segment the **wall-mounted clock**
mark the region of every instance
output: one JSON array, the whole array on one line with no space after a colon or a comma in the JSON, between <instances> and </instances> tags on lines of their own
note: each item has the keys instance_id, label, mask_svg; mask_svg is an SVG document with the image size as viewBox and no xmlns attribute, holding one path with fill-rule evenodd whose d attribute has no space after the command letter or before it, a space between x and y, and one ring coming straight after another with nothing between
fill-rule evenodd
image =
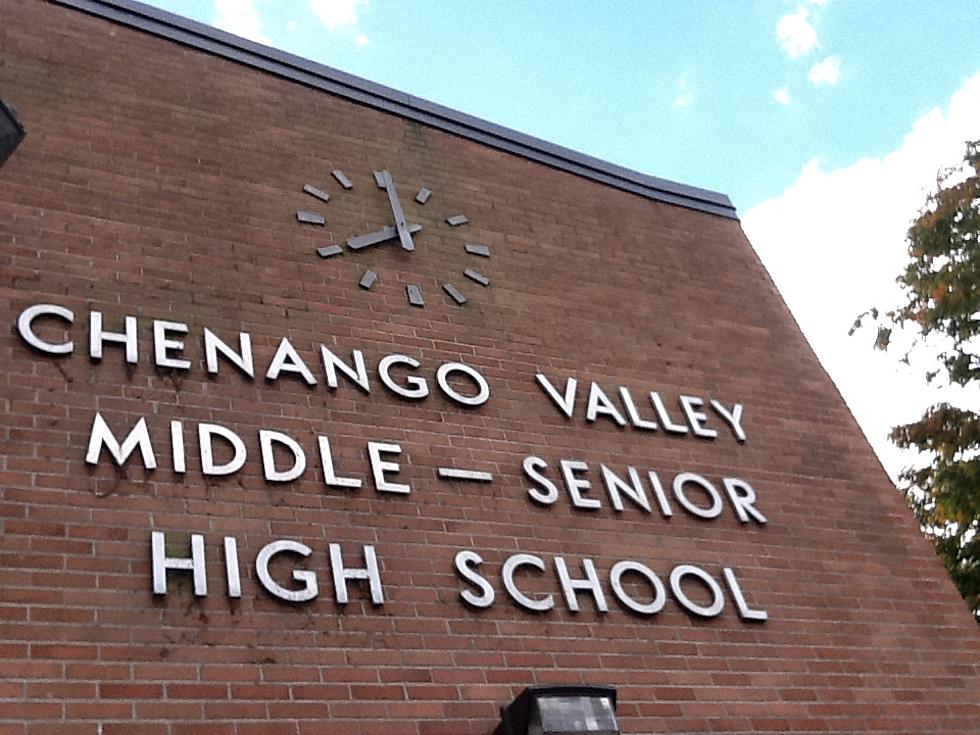
<instances>
[{"instance_id":1,"label":"wall-mounted clock","mask_svg":"<svg viewBox=\"0 0 980 735\"><path fill-rule=\"evenodd\" d=\"M315 252L320 258L327 259L347 254L354 256L380 248L400 248L409 253L415 253L417 242L422 249L426 235L425 228L407 216L393 176L388 170L372 171L375 187L368 187L373 194L385 198L389 215L387 220L371 231L350 233L344 244L330 244L315 248ZM456 274L448 274L445 280L440 281L440 286L455 305L462 306L467 303L467 298L457 285L460 275L481 287L489 287L491 279L476 267L469 267ZM330 194L316 186L306 183L302 188L303 193L318 201L317 210L301 209L296 212L297 223L305 227L324 227L327 223L326 216L318 211L331 200ZM459 237L459 247L474 260L474 266L481 260L490 258L491 252L489 245L467 241L464 237ZM407 302L412 306L425 307L425 297L420 283L406 285ZM441 219L440 224L454 231L460 227L464 230L469 221L465 214L453 213ZM379 280L379 271L368 269L362 273L357 285L363 290L370 291ZM425 206L432 196L432 192L423 185L409 205L413 211ZM338 169L330 172L345 194L356 188L351 178Z\"/></svg>"}]
</instances>

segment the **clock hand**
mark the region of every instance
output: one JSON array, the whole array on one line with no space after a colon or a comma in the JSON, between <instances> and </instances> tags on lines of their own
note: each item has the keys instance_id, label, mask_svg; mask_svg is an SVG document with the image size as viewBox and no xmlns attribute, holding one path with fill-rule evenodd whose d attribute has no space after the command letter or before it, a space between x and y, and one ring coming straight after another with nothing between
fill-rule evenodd
<instances>
[{"instance_id":1,"label":"clock hand","mask_svg":"<svg viewBox=\"0 0 980 735\"><path fill-rule=\"evenodd\" d=\"M407 251L413 251L415 247L411 235L409 231L393 179L389 171L385 170L381 172L384 185L388 195L390 205L395 222L395 226L403 249Z\"/></svg>"},{"instance_id":2,"label":"clock hand","mask_svg":"<svg viewBox=\"0 0 980 735\"><path fill-rule=\"evenodd\" d=\"M349 238L347 242L348 249L357 250L373 245L399 238L399 232L395 227L385 226L381 230L374 232ZM407 224L406 228L409 238L412 233L416 233L422 229L422 226L418 224Z\"/></svg>"}]
</instances>

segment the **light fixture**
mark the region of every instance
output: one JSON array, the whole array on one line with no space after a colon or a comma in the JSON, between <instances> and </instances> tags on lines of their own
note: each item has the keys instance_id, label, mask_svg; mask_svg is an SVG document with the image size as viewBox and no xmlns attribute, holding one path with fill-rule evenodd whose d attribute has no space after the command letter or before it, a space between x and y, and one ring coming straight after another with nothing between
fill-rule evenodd
<instances>
[{"instance_id":1,"label":"light fixture","mask_svg":"<svg viewBox=\"0 0 980 735\"><path fill-rule=\"evenodd\" d=\"M4 163L17 147L26 134L13 109L0 99L0 166Z\"/></svg>"},{"instance_id":2,"label":"light fixture","mask_svg":"<svg viewBox=\"0 0 980 735\"><path fill-rule=\"evenodd\" d=\"M492 735L576 735L580 733L592 735L620 735L620 728L615 714L616 702L616 690L611 687L601 686L537 685L526 688L509 704L501 708L501 721Z\"/></svg>"}]
</instances>

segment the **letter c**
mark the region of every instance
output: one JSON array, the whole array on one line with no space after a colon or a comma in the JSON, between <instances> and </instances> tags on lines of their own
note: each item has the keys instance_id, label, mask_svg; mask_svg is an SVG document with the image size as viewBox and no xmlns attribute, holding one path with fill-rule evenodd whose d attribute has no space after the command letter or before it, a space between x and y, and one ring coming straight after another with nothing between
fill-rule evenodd
<instances>
[{"instance_id":1,"label":"letter c","mask_svg":"<svg viewBox=\"0 0 980 735\"><path fill-rule=\"evenodd\" d=\"M541 571L545 571L545 564L539 557L528 554L515 554L507 559L502 568L502 577L505 588L513 600L519 605L527 609L538 612L548 611L554 607L553 595L549 594L543 598L537 600L526 596L518 589L514 580L514 572L521 566L531 566Z\"/></svg>"},{"instance_id":2,"label":"letter c","mask_svg":"<svg viewBox=\"0 0 980 735\"><path fill-rule=\"evenodd\" d=\"M60 343L51 343L39 338L33 331L33 321L42 316L54 316L59 317L72 324L74 320L74 313L67 308L51 304L36 304L25 309L19 316L17 325L20 336L32 347L42 352L59 355L72 353L74 345L72 340Z\"/></svg>"}]
</instances>

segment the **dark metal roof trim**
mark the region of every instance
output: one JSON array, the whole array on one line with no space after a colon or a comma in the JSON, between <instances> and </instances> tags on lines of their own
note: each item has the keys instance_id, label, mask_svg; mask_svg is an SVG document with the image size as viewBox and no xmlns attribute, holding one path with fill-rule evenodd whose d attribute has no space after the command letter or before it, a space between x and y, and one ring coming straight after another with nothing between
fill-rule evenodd
<instances>
[{"instance_id":1,"label":"dark metal roof trim","mask_svg":"<svg viewBox=\"0 0 980 735\"><path fill-rule=\"evenodd\" d=\"M233 35L200 23L130 0L50 0L56 3L199 49L356 102L390 113L568 172L651 199L733 219L738 218L734 207L726 195L647 175L586 155L360 78L346 73Z\"/></svg>"}]
</instances>

